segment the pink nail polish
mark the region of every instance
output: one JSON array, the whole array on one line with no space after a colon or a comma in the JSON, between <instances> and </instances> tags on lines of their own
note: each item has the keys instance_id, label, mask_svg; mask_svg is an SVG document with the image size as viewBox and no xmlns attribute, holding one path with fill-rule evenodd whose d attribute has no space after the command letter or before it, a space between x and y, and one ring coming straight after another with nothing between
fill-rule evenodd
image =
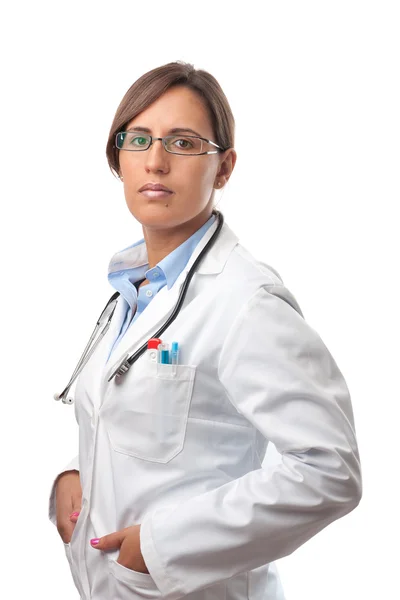
<instances>
[{"instance_id":1,"label":"pink nail polish","mask_svg":"<svg viewBox=\"0 0 400 600\"><path fill-rule=\"evenodd\" d=\"M93 538L95 539L91 539L90 542L93 545L97 545L99 543L100 539L98 538Z\"/></svg>"},{"instance_id":2,"label":"pink nail polish","mask_svg":"<svg viewBox=\"0 0 400 600\"><path fill-rule=\"evenodd\" d=\"M70 517L75 516L79 516L80 513L78 512L73 512L70 516Z\"/></svg>"}]
</instances>

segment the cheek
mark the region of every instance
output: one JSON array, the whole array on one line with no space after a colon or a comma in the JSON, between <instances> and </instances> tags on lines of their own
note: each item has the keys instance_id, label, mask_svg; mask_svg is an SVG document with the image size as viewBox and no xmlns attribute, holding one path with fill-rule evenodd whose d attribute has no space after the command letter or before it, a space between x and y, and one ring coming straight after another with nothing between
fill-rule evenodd
<instances>
[{"instance_id":1,"label":"cheek","mask_svg":"<svg viewBox=\"0 0 400 600\"><path fill-rule=\"evenodd\" d=\"M120 166L120 172L124 179L125 180L131 179L134 172L134 171L131 166L131 165L128 164L128 161L120 158L119 164Z\"/></svg>"},{"instance_id":2,"label":"cheek","mask_svg":"<svg viewBox=\"0 0 400 600\"><path fill-rule=\"evenodd\" d=\"M200 193L208 191L213 184L214 178L214 170L211 166L202 164L201 164L200 160L197 164L189 165L187 171L182 170L182 176L185 180L185 182L188 186L188 189L193 188L197 189Z\"/></svg>"},{"instance_id":3,"label":"cheek","mask_svg":"<svg viewBox=\"0 0 400 600\"><path fill-rule=\"evenodd\" d=\"M124 171L126 168L126 161L124 157L125 157L125 153L124 152L120 152L119 155L119 165L120 171Z\"/></svg>"}]
</instances>

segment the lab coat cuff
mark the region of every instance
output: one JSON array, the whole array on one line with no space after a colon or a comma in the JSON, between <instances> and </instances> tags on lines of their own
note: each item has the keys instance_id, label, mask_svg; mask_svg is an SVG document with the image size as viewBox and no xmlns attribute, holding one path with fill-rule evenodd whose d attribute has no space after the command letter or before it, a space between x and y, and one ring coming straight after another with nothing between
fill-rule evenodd
<instances>
[{"instance_id":1,"label":"lab coat cuff","mask_svg":"<svg viewBox=\"0 0 400 600\"><path fill-rule=\"evenodd\" d=\"M161 560L161 558L157 552L152 532L152 514L148 514L142 521L140 531L140 546L142 555L149 572L160 592L163 600L176 600L183 596L178 583L173 580Z\"/></svg>"},{"instance_id":2,"label":"lab coat cuff","mask_svg":"<svg viewBox=\"0 0 400 600\"><path fill-rule=\"evenodd\" d=\"M56 526L57 525L56 514L56 484L60 476L67 471L76 470L79 472L79 458L77 455L57 476L54 480L52 485L50 494L49 501L48 513L50 521Z\"/></svg>"}]
</instances>

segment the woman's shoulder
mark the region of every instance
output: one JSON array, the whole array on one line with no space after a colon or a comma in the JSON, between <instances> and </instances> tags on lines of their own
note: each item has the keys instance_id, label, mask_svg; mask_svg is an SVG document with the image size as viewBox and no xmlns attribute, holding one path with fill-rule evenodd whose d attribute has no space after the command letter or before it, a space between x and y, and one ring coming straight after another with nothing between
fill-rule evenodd
<instances>
[{"instance_id":1,"label":"woman's shoulder","mask_svg":"<svg viewBox=\"0 0 400 600\"><path fill-rule=\"evenodd\" d=\"M304 316L300 307L293 293L286 287L282 278L276 268L257 258L244 246L238 242L229 256L222 273L222 278L221 282L225 290L229 290L231 297L238 294L241 299L241 303L246 303L263 288L267 294L271 294L278 297L289 304L302 316Z\"/></svg>"},{"instance_id":2,"label":"woman's shoulder","mask_svg":"<svg viewBox=\"0 0 400 600\"><path fill-rule=\"evenodd\" d=\"M224 222L220 237L217 241L215 246L216 250L212 249L211 254L215 252L219 262L222 267L224 278L232 278L232 282L236 280L241 283L246 282L248 285L251 281L256 285L283 285L283 281L278 271L269 264L255 257L241 242L237 234Z\"/></svg>"},{"instance_id":3,"label":"woman's shoulder","mask_svg":"<svg viewBox=\"0 0 400 600\"><path fill-rule=\"evenodd\" d=\"M246 248L238 241L225 264L224 273L226 277L237 277L240 281L249 283L252 281L254 285L262 286L265 285L283 285L283 281L278 271L270 265L258 259Z\"/></svg>"}]
</instances>

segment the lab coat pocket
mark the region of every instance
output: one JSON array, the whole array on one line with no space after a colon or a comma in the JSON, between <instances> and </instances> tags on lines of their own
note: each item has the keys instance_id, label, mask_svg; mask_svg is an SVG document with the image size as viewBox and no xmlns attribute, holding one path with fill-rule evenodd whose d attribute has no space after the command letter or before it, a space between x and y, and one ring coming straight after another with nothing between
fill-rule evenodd
<instances>
[{"instance_id":1,"label":"lab coat pocket","mask_svg":"<svg viewBox=\"0 0 400 600\"><path fill-rule=\"evenodd\" d=\"M148 461L166 463L173 459L183 448L188 416L196 369L194 365L176 365L155 363L146 360L132 375L129 380L115 391L115 400L104 414L107 429L112 447L115 451Z\"/></svg>"},{"instance_id":2,"label":"lab coat pocket","mask_svg":"<svg viewBox=\"0 0 400 600\"><path fill-rule=\"evenodd\" d=\"M74 566L71 555L71 548L70 543L67 543L63 542L64 544L64 548L69 565L74 583L78 591L81 598L83 598L84 597L82 591L78 575Z\"/></svg>"},{"instance_id":3,"label":"lab coat pocket","mask_svg":"<svg viewBox=\"0 0 400 600\"><path fill-rule=\"evenodd\" d=\"M134 571L120 564L115 560L109 560L109 571L110 575L109 582L109 600L153 600L160 597L160 593L151 575Z\"/></svg>"}]
</instances>

